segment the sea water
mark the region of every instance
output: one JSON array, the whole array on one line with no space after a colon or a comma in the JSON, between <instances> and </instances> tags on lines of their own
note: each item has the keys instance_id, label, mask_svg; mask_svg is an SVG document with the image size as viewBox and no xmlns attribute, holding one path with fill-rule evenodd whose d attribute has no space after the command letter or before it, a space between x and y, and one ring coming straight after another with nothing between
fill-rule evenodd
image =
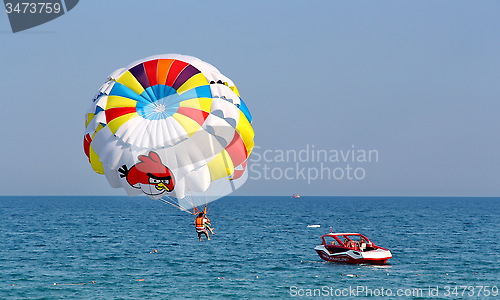
<instances>
[{"instance_id":1,"label":"sea water","mask_svg":"<svg viewBox=\"0 0 500 300\"><path fill-rule=\"evenodd\" d=\"M198 241L193 225L194 217L165 204L142 197L0 197L0 299L221 299L322 298L437 299L497 299L500 282L500 198L411 198L389 197L304 197L297 199L286 197L228 197L214 202L208 207L215 234L210 241ZM358 232L366 235L375 243L392 251L393 257L386 266L332 264L321 260L313 249L320 241L320 235L330 232L330 225L334 232ZM322 225L318 228L311 228L306 225Z\"/></svg>"}]
</instances>

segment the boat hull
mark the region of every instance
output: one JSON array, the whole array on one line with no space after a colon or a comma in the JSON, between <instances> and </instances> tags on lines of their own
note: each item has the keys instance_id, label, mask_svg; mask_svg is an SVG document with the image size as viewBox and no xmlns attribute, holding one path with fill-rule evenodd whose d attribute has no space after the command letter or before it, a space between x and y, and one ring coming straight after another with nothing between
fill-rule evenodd
<instances>
[{"instance_id":1,"label":"boat hull","mask_svg":"<svg viewBox=\"0 0 500 300\"><path fill-rule=\"evenodd\" d=\"M317 245L314 249L323 260L331 262L335 262L353 264L362 264L366 263L371 264L384 264L393 256L389 250L381 249L372 250L363 252L354 250L347 249L344 251L332 253L323 245Z\"/></svg>"}]
</instances>

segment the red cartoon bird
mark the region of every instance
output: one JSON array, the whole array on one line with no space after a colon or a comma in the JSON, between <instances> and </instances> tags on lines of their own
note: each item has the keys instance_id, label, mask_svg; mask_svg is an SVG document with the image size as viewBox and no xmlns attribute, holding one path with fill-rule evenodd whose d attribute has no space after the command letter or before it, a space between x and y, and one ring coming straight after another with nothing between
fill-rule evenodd
<instances>
[{"instance_id":1,"label":"red cartoon bird","mask_svg":"<svg viewBox=\"0 0 500 300\"><path fill-rule=\"evenodd\" d=\"M136 164L129 169L124 165L117 171L121 172L120 177L125 177L127 181L132 187L140 189L146 194L151 195L159 195L164 193L173 191L175 184L174 176L173 175L169 168L162 164L160 156L152 151L147 155L142 155L138 156L139 163Z\"/></svg>"}]
</instances>

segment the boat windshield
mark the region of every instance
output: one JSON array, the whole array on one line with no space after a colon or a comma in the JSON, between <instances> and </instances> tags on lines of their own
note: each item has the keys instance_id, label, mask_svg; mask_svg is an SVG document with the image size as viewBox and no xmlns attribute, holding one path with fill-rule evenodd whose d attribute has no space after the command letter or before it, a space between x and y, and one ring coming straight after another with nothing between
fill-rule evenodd
<instances>
[{"instance_id":1,"label":"boat windshield","mask_svg":"<svg viewBox=\"0 0 500 300\"><path fill-rule=\"evenodd\" d=\"M363 236L357 234L355 235L341 235L342 239L345 239L359 243L371 243L371 241L367 238Z\"/></svg>"},{"instance_id":2,"label":"boat windshield","mask_svg":"<svg viewBox=\"0 0 500 300\"><path fill-rule=\"evenodd\" d=\"M339 242L332 236L325 236L324 239L325 244L328 245L339 245Z\"/></svg>"},{"instance_id":3,"label":"boat windshield","mask_svg":"<svg viewBox=\"0 0 500 300\"><path fill-rule=\"evenodd\" d=\"M326 235L323 237L325 245L333 245L364 249L367 247L372 245L372 242L366 237L359 234L335 234L333 235Z\"/></svg>"}]
</instances>

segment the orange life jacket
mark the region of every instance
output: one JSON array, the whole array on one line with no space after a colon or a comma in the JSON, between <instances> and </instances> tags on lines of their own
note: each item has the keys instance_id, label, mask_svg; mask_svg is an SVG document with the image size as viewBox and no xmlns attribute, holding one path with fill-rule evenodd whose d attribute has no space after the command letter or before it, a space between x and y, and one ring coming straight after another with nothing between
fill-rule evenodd
<instances>
[{"instance_id":1,"label":"orange life jacket","mask_svg":"<svg viewBox=\"0 0 500 300\"><path fill-rule=\"evenodd\" d=\"M195 219L195 223L196 229L203 230L201 229L205 229L205 220L207 220L203 217L198 217Z\"/></svg>"}]
</instances>

